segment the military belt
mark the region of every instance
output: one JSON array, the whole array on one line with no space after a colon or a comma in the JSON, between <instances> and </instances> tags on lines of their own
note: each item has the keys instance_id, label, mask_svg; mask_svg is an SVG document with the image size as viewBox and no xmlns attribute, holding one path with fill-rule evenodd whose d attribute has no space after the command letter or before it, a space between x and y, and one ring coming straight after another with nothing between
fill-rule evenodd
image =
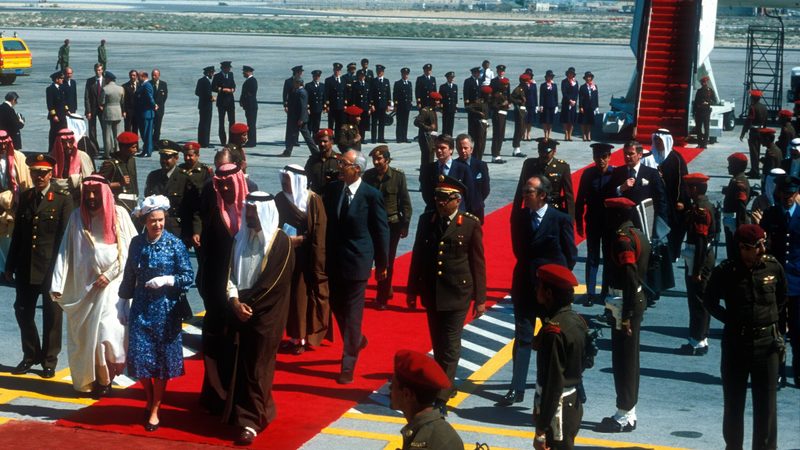
<instances>
[{"instance_id":1,"label":"military belt","mask_svg":"<svg viewBox=\"0 0 800 450\"><path fill-rule=\"evenodd\" d=\"M745 326L740 328L739 333L742 336L746 336L755 338L767 336L772 335L776 324L769 324L771 325L760 327L749 327Z\"/></svg>"}]
</instances>

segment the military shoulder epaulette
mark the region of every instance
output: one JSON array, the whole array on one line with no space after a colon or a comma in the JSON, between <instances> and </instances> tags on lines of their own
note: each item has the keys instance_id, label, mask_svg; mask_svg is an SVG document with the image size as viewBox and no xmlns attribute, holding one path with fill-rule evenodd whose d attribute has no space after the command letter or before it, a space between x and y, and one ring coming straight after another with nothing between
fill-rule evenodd
<instances>
[{"instance_id":1,"label":"military shoulder epaulette","mask_svg":"<svg viewBox=\"0 0 800 450\"><path fill-rule=\"evenodd\" d=\"M462 215L474 220L478 222L480 221L478 217L468 212L462 212Z\"/></svg>"},{"instance_id":2,"label":"military shoulder epaulette","mask_svg":"<svg viewBox=\"0 0 800 450\"><path fill-rule=\"evenodd\" d=\"M391 168L393 169L397 172L402 174L403 173L404 173L403 169L394 167Z\"/></svg>"},{"instance_id":3,"label":"military shoulder epaulette","mask_svg":"<svg viewBox=\"0 0 800 450\"><path fill-rule=\"evenodd\" d=\"M560 159L558 159L554 160L562 164L566 164L566 162L565 161Z\"/></svg>"},{"instance_id":4,"label":"military shoulder epaulette","mask_svg":"<svg viewBox=\"0 0 800 450\"><path fill-rule=\"evenodd\" d=\"M762 260L765 261L773 262L778 263L778 260L773 256L768 254L764 254L763 256L762 254Z\"/></svg>"}]
</instances>

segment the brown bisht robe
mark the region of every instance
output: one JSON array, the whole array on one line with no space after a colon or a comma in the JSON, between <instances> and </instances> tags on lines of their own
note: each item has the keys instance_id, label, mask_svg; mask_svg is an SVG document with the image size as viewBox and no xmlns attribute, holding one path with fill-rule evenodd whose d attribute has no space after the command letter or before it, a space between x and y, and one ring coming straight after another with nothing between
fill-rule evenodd
<instances>
[{"instance_id":1,"label":"brown bisht robe","mask_svg":"<svg viewBox=\"0 0 800 450\"><path fill-rule=\"evenodd\" d=\"M332 330L329 326L330 314L328 277L325 271L325 263L327 218L321 197L312 191L309 191L307 213L302 212L282 193L274 196L280 219L280 228L287 224L297 229L297 235L305 235L305 240L302 245L295 249L295 262L292 280L292 294L286 333L290 338L299 339L305 338L310 345L319 346L325 338L332 340Z\"/></svg>"},{"instance_id":2,"label":"brown bisht robe","mask_svg":"<svg viewBox=\"0 0 800 450\"><path fill-rule=\"evenodd\" d=\"M233 372L222 421L241 427L250 427L260 433L276 416L276 407L271 393L275 370L277 351L283 335L290 302L292 271L294 264L294 253L287 235L279 230L275 235L272 246L267 256L267 261L257 281L251 289L239 291L239 300L253 308L253 316L245 323L232 316L230 329L234 336L236 347Z\"/></svg>"}]
</instances>

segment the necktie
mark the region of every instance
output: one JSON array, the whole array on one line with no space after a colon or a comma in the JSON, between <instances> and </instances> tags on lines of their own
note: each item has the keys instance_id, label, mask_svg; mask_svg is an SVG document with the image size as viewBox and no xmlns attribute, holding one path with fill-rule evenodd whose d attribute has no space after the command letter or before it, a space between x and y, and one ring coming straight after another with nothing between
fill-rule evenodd
<instances>
[{"instance_id":1,"label":"necktie","mask_svg":"<svg viewBox=\"0 0 800 450\"><path fill-rule=\"evenodd\" d=\"M629 168L628 173L628 177L630 178L634 178L636 177L636 173L635 169L631 168Z\"/></svg>"},{"instance_id":2,"label":"necktie","mask_svg":"<svg viewBox=\"0 0 800 450\"><path fill-rule=\"evenodd\" d=\"M450 221L448 217L444 217L440 219L439 229L440 233L440 235L443 235L447 229Z\"/></svg>"},{"instance_id":3,"label":"necktie","mask_svg":"<svg viewBox=\"0 0 800 450\"><path fill-rule=\"evenodd\" d=\"M346 217L347 213L348 213L350 200L349 193L349 188L347 187L346 186L343 192L343 196L339 213L339 217L341 218Z\"/></svg>"},{"instance_id":4,"label":"necktie","mask_svg":"<svg viewBox=\"0 0 800 450\"><path fill-rule=\"evenodd\" d=\"M440 163L439 171L440 175L445 175L445 173L446 165L444 163Z\"/></svg>"},{"instance_id":5,"label":"necktie","mask_svg":"<svg viewBox=\"0 0 800 450\"><path fill-rule=\"evenodd\" d=\"M540 217L539 217L538 213L534 212L532 214L532 221L533 231L537 231L540 225L541 221Z\"/></svg>"},{"instance_id":6,"label":"necktie","mask_svg":"<svg viewBox=\"0 0 800 450\"><path fill-rule=\"evenodd\" d=\"M97 78L97 91L98 99L101 93L101 84L102 86L101 79L99 78Z\"/></svg>"}]
</instances>

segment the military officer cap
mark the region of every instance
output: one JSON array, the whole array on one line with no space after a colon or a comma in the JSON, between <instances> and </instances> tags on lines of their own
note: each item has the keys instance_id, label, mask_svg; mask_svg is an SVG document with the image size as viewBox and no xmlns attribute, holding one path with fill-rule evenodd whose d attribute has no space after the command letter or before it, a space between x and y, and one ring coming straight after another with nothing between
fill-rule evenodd
<instances>
[{"instance_id":1,"label":"military officer cap","mask_svg":"<svg viewBox=\"0 0 800 450\"><path fill-rule=\"evenodd\" d=\"M362 58L360 62L362 63L360 64L368 63L369 63L369 62L368 58Z\"/></svg>"},{"instance_id":2,"label":"military officer cap","mask_svg":"<svg viewBox=\"0 0 800 450\"><path fill-rule=\"evenodd\" d=\"M343 66L341 63L336 62L334 63L333 64L333 69L336 70L341 70Z\"/></svg>"},{"instance_id":3,"label":"military officer cap","mask_svg":"<svg viewBox=\"0 0 800 450\"><path fill-rule=\"evenodd\" d=\"M462 182L455 178L445 175L440 175L438 181L435 191L441 192L454 193L458 193L462 195L467 191L466 187Z\"/></svg>"},{"instance_id":4,"label":"military officer cap","mask_svg":"<svg viewBox=\"0 0 800 450\"><path fill-rule=\"evenodd\" d=\"M534 73L532 68L526 68L524 73L530 75L532 79L534 75Z\"/></svg>"},{"instance_id":5,"label":"military officer cap","mask_svg":"<svg viewBox=\"0 0 800 450\"><path fill-rule=\"evenodd\" d=\"M760 98L763 96L763 92L761 90L757 90L755 89L750 91L750 95L751 97Z\"/></svg>"},{"instance_id":6,"label":"military officer cap","mask_svg":"<svg viewBox=\"0 0 800 450\"><path fill-rule=\"evenodd\" d=\"M626 197L612 197L604 200L604 207L611 209L621 209L625 210L630 209L636 206L636 203L630 199Z\"/></svg>"},{"instance_id":7,"label":"military officer cap","mask_svg":"<svg viewBox=\"0 0 800 450\"><path fill-rule=\"evenodd\" d=\"M138 144L138 140L139 138L137 134L129 131L126 131L121 133L117 136L117 140L119 144L124 145L131 145Z\"/></svg>"},{"instance_id":8,"label":"military officer cap","mask_svg":"<svg viewBox=\"0 0 800 450\"><path fill-rule=\"evenodd\" d=\"M51 80L54 81L60 78L62 78L62 80L65 76L63 72L59 71L58 71L56 72L55 72L50 75Z\"/></svg>"},{"instance_id":9,"label":"military officer cap","mask_svg":"<svg viewBox=\"0 0 800 450\"><path fill-rule=\"evenodd\" d=\"M690 173L682 177L685 183L690 184L699 184L704 185L709 181L709 177L704 174L700 173Z\"/></svg>"},{"instance_id":10,"label":"military officer cap","mask_svg":"<svg viewBox=\"0 0 800 450\"><path fill-rule=\"evenodd\" d=\"M318 77L316 76L321 76L322 73L321 70L314 70L310 73L312 73L312 76Z\"/></svg>"},{"instance_id":11,"label":"military officer cap","mask_svg":"<svg viewBox=\"0 0 800 450\"><path fill-rule=\"evenodd\" d=\"M195 151L199 151L201 147L199 143L195 141L189 141L184 144L182 150L185 151L193 150Z\"/></svg>"},{"instance_id":12,"label":"military officer cap","mask_svg":"<svg viewBox=\"0 0 800 450\"><path fill-rule=\"evenodd\" d=\"M303 72L303 66L301 65L297 65L299 66L295 66L291 69L294 75L300 72Z\"/></svg>"},{"instance_id":13,"label":"military officer cap","mask_svg":"<svg viewBox=\"0 0 800 450\"><path fill-rule=\"evenodd\" d=\"M389 160L391 159L390 152L388 145L378 145L370 151L369 156L372 157L378 156L382 156L386 159Z\"/></svg>"},{"instance_id":14,"label":"military officer cap","mask_svg":"<svg viewBox=\"0 0 800 450\"><path fill-rule=\"evenodd\" d=\"M473 67L470 71L472 72L470 73L476 74L474 73L479 73L481 69L480 67Z\"/></svg>"},{"instance_id":15,"label":"military officer cap","mask_svg":"<svg viewBox=\"0 0 800 450\"><path fill-rule=\"evenodd\" d=\"M592 78L593 80L594 76L593 73L590 71L586 71L584 74L583 79L585 80L589 78Z\"/></svg>"},{"instance_id":16,"label":"military officer cap","mask_svg":"<svg viewBox=\"0 0 800 450\"><path fill-rule=\"evenodd\" d=\"M243 69L242 67L243 72L254 72L254 71L253 67L247 65L243 65Z\"/></svg>"},{"instance_id":17,"label":"military officer cap","mask_svg":"<svg viewBox=\"0 0 800 450\"><path fill-rule=\"evenodd\" d=\"M231 134L243 134L248 132L249 128L246 124L242 123L235 123L231 126L230 130Z\"/></svg>"},{"instance_id":18,"label":"military officer cap","mask_svg":"<svg viewBox=\"0 0 800 450\"><path fill-rule=\"evenodd\" d=\"M108 71L106 71L105 74L106 79L109 81L116 81L116 77L112 72Z\"/></svg>"},{"instance_id":19,"label":"military officer cap","mask_svg":"<svg viewBox=\"0 0 800 450\"><path fill-rule=\"evenodd\" d=\"M395 354L394 361L394 371L395 375L403 385L410 385L432 391L450 388L451 383L448 377L439 364L433 359L427 355L413 350L400 350Z\"/></svg>"},{"instance_id":20,"label":"military officer cap","mask_svg":"<svg viewBox=\"0 0 800 450\"><path fill-rule=\"evenodd\" d=\"M376 72L384 72L385 70L385 66L379 64L377 65L376 66Z\"/></svg>"},{"instance_id":21,"label":"military officer cap","mask_svg":"<svg viewBox=\"0 0 800 450\"><path fill-rule=\"evenodd\" d=\"M31 171L48 171L52 170L56 163L55 158L45 153L38 153L29 155L26 159L26 163Z\"/></svg>"},{"instance_id":22,"label":"military officer cap","mask_svg":"<svg viewBox=\"0 0 800 450\"><path fill-rule=\"evenodd\" d=\"M366 70L362 69L359 69L356 73L358 77L366 77Z\"/></svg>"},{"instance_id":23,"label":"military officer cap","mask_svg":"<svg viewBox=\"0 0 800 450\"><path fill-rule=\"evenodd\" d=\"M727 159L729 162L734 161L742 162L746 164L748 162L748 158L747 157L744 153L740 152L736 152L730 155L729 155Z\"/></svg>"},{"instance_id":24,"label":"military officer cap","mask_svg":"<svg viewBox=\"0 0 800 450\"><path fill-rule=\"evenodd\" d=\"M537 138L538 144L538 150L540 153L544 151L544 152L548 152L556 150L557 146L560 145L558 141L553 139Z\"/></svg>"},{"instance_id":25,"label":"military officer cap","mask_svg":"<svg viewBox=\"0 0 800 450\"><path fill-rule=\"evenodd\" d=\"M743 224L738 227L734 235L735 240L738 242L751 247L755 247L765 242L766 238L766 232L758 224Z\"/></svg>"},{"instance_id":26,"label":"military officer cap","mask_svg":"<svg viewBox=\"0 0 800 450\"><path fill-rule=\"evenodd\" d=\"M538 267L536 274L538 280L546 284L561 290L570 290L577 286L578 282L571 270L564 266L559 264L546 264Z\"/></svg>"},{"instance_id":27,"label":"military officer cap","mask_svg":"<svg viewBox=\"0 0 800 450\"><path fill-rule=\"evenodd\" d=\"M785 193L796 193L800 187L800 178L793 176L785 176L779 177L776 181L776 189L781 191Z\"/></svg>"},{"instance_id":28,"label":"military officer cap","mask_svg":"<svg viewBox=\"0 0 800 450\"><path fill-rule=\"evenodd\" d=\"M203 71L204 73L209 72L213 72L215 71L215 67L213 66L208 66L203 69Z\"/></svg>"},{"instance_id":29,"label":"military officer cap","mask_svg":"<svg viewBox=\"0 0 800 450\"><path fill-rule=\"evenodd\" d=\"M221 68L228 68L232 67L232 62L230 61L222 61L220 64Z\"/></svg>"},{"instance_id":30,"label":"military officer cap","mask_svg":"<svg viewBox=\"0 0 800 450\"><path fill-rule=\"evenodd\" d=\"M545 76L545 78L553 78L554 76L554 72L551 70L547 70Z\"/></svg>"},{"instance_id":31,"label":"military officer cap","mask_svg":"<svg viewBox=\"0 0 800 450\"><path fill-rule=\"evenodd\" d=\"M429 93L429 97L433 100L440 100L442 99L442 95L438 92L434 91Z\"/></svg>"},{"instance_id":32,"label":"military officer cap","mask_svg":"<svg viewBox=\"0 0 800 450\"><path fill-rule=\"evenodd\" d=\"M451 78L455 77L455 73L452 71L450 71L445 74L445 78Z\"/></svg>"},{"instance_id":33,"label":"military officer cap","mask_svg":"<svg viewBox=\"0 0 800 450\"><path fill-rule=\"evenodd\" d=\"M405 67L401 69L401 74L408 74L410 73L410 69L407 67Z\"/></svg>"},{"instance_id":34,"label":"military officer cap","mask_svg":"<svg viewBox=\"0 0 800 450\"><path fill-rule=\"evenodd\" d=\"M318 141L323 137L333 137L334 135L334 130L327 128L325 129L320 129L315 135L315 140Z\"/></svg>"},{"instance_id":35,"label":"military officer cap","mask_svg":"<svg viewBox=\"0 0 800 450\"><path fill-rule=\"evenodd\" d=\"M565 75L575 75L576 73L575 68L573 67L569 67L565 73Z\"/></svg>"},{"instance_id":36,"label":"military officer cap","mask_svg":"<svg viewBox=\"0 0 800 450\"><path fill-rule=\"evenodd\" d=\"M497 65L496 68L497 72L505 72L506 70L506 66L501 64L499 65Z\"/></svg>"},{"instance_id":37,"label":"military officer cap","mask_svg":"<svg viewBox=\"0 0 800 450\"><path fill-rule=\"evenodd\" d=\"M423 66L423 71L432 70L432 64L428 63L424 65Z\"/></svg>"},{"instance_id":38,"label":"military officer cap","mask_svg":"<svg viewBox=\"0 0 800 450\"><path fill-rule=\"evenodd\" d=\"M791 119L793 116L793 112L789 110L783 109L778 112L778 116L782 118L787 118Z\"/></svg>"},{"instance_id":39,"label":"military officer cap","mask_svg":"<svg viewBox=\"0 0 800 450\"><path fill-rule=\"evenodd\" d=\"M181 151L181 147L178 143L171 140L166 139L162 139L157 142L157 146L159 149L159 153L163 155L175 156Z\"/></svg>"},{"instance_id":40,"label":"military officer cap","mask_svg":"<svg viewBox=\"0 0 800 450\"><path fill-rule=\"evenodd\" d=\"M493 90L491 86L485 85L481 87L481 92L485 94L491 94Z\"/></svg>"},{"instance_id":41,"label":"military officer cap","mask_svg":"<svg viewBox=\"0 0 800 450\"><path fill-rule=\"evenodd\" d=\"M613 145L605 143L594 143L590 145L591 149L592 147L593 157L598 157L603 155L610 154L614 147Z\"/></svg>"},{"instance_id":42,"label":"military officer cap","mask_svg":"<svg viewBox=\"0 0 800 450\"><path fill-rule=\"evenodd\" d=\"M355 105L349 105L351 106L347 106L344 110L345 114L351 116L355 117L359 116L363 113L363 109Z\"/></svg>"},{"instance_id":43,"label":"military officer cap","mask_svg":"<svg viewBox=\"0 0 800 450\"><path fill-rule=\"evenodd\" d=\"M354 62L350 62L349 64L348 62L347 69L349 70L351 68L356 68L357 66L358 65Z\"/></svg>"}]
</instances>

